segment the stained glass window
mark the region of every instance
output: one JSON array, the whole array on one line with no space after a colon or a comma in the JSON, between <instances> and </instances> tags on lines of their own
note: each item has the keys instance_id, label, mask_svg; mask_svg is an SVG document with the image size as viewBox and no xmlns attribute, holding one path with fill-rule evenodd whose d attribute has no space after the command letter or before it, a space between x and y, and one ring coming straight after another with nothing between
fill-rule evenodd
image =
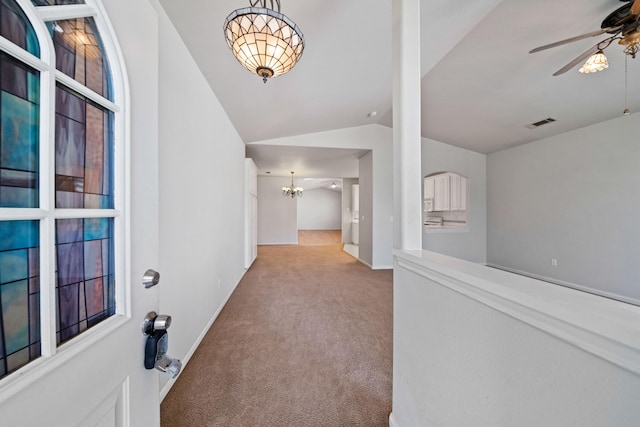
<instances>
[{"instance_id":1,"label":"stained glass window","mask_svg":"<svg viewBox=\"0 0 640 427\"><path fill-rule=\"evenodd\" d=\"M38 207L39 123L39 73L20 63L5 54L0 53L0 207L12 207L31 208Z\"/></svg>"},{"instance_id":2,"label":"stained glass window","mask_svg":"<svg viewBox=\"0 0 640 427\"><path fill-rule=\"evenodd\" d=\"M40 57L40 49L34 29L24 13L15 0L0 0L0 35L5 38L36 56Z\"/></svg>"},{"instance_id":3,"label":"stained glass window","mask_svg":"<svg viewBox=\"0 0 640 427\"><path fill-rule=\"evenodd\" d=\"M12 54L13 49L0 50L0 379L44 354L56 354L56 346L68 341L116 313L116 238L114 231L120 213L115 210L114 185L115 140L111 72L96 22L98 11L91 6L65 9L65 16L79 15L72 19L31 23L16 0L0 0L0 37L33 55L40 57L39 35L46 37L46 31L35 33L36 24L49 31L55 50L55 63L48 63L46 57L39 61L25 61L26 53ZM54 9L58 5L85 4L84 0L32 0L32 5ZM55 75L55 99L45 96L51 88L48 79L40 79L44 71ZM44 331L56 331L55 343L41 339L41 323ZM40 166L50 161L53 167L45 176ZM53 123L41 120L41 116L48 117L50 112L55 118ZM40 310L41 304L48 308L50 302L55 311ZM40 274L42 256L44 262L48 269ZM75 80L79 85L70 84L63 74ZM54 242L48 239L52 227Z\"/></svg>"},{"instance_id":4,"label":"stained glass window","mask_svg":"<svg viewBox=\"0 0 640 427\"><path fill-rule=\"evenodd\" d=\"M58 84L56 92L56 145L56 208L113 208L112 175L113 140L112 133L112 121L113 113L89 101L80 95Z\"/></svg>"},{"instance_id":5,"label":"stained glass window","mask_svg":"<svg viewBox=\"0 0 640 427\"><path fill-rule=\"evenodd\" d=\"M38 221L1 221L0 227L0 377L6 375L40 356L39 263L39 226Z\"/></svg>"},{"instance_id":6,"label":"stained glass window","mask_svg":"<svg viewBox=\"0 0 640 427\"><path fill-rule=\"evenodd\" d=\"M108 99L111 99L110 73L103 46L93 18L80 18L69 20L59 21L50 23L50 30L53 38L56 54L56 68L65 74L92 90Z\"/></svg>"},{"instance_id":7,"label":"stained glass window","mask_svg":"<svg viewBox=\"0 0 640 427\"><path fill-rule=\"evenodd\" d=\"M57 342L61 343L71 338L115 313L113 218L93 218L91 219L64 219L56 221L57 289L58 312L57 325Z\"/></svg>"}]
</instances>

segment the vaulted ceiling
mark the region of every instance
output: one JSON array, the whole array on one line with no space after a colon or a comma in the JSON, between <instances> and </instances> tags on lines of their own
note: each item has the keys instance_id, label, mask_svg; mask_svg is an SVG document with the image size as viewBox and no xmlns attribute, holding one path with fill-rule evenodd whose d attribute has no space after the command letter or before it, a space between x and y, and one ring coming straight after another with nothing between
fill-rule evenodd
<instances>
[{"instance_id":1,"label":"vaulted ceiling","mask_svg":"<svg viewBox=\"0 0 640 427\"><path fill-rule=\"evenodd\" d=\"M610 66L607 70L589 75L578 73L576 68L558 77L552 77L553 73L606 36L590 38L534 54L527 53L534 47L599 29L604 17L625 3L617 0L465 0L422 0L421 5L422 136L483 153L492 152L568 131L620 116L625 108L625 57L620 46L615 43L605 50ZM289 73L264 83L237 62L224 41L222 25L227 15L237 8L248 6L248 0L191 0L187 2L160 0L245 143L374 123L391 126L392 85L391 56L391 1L373 0L281 0L281 10L302 29L306 42L304 54L299 64ZM628 59L628 105L631 111L640 111L640 59ZM548 117L556 119L553 123L532 130L525 126ZM379 113L373 119L366 116L373 111Z\"/></svg>"}]
</instances>

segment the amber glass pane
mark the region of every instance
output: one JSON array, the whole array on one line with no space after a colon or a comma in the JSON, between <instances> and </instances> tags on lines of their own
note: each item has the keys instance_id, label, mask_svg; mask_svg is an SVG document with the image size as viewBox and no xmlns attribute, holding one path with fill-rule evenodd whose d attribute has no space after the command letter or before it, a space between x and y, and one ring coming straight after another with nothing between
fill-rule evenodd
<instances>
[{"instance_id":1,"label":"amber glass pane","mask_svg":"<svg viewBox=\"0 0 640 427\"><path fill-rule=\"evenodd\" d=\"M54 43L56 54L56 68L92 90L106 98L111 99L111 86L109 66L103 46L93 18L79 18L51 23L50 28Z\"/></svg>"},{"instance_id":2,"label":"amber glass pane","mask_svg":"<svg viewBox=\"0 0 640 427\"><path fill-rule=\"evenodd\" d=\"M113 190L112 173L113 141L112 124L113 114L63 86L58 85L56 96L56 130L55 134L56 160L56 208L113 208Z\"/></svg>"}]
</instances>

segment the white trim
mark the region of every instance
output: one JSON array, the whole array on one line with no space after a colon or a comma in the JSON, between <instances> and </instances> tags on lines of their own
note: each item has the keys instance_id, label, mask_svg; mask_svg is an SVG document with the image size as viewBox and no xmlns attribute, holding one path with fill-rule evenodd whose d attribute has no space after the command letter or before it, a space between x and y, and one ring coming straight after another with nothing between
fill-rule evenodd
<instances>
[{"instance_id":1,"label":"white trim","mask_svg":"<svg viewBox=\"0 0 640 427\"><path fill-rule=\"evenodd\" d=\"M245 269L236 283L218 308L214 314L183 359L182 362L183 366L181 372L183 372L186 366L197 349L204 338L226 304L235 290L242 280L247 270ZM160 402L162 402L169 392L172 387L179 377L179 374L178 377L169 379L160 391Z\"/></svg>"},{"instance_id":2,"label":"white trim","mask_svg":"<svg viewBox=\"0 0 640 427\"><path fill-rule=\"evenodd\" d=\"M113 112L119 112L120 107L101 95L92 90L60 71L56 69L56 81L80 94L81 95L93 101L99 105Z\"/></svg>"},{"instance_id":3,"label":"white trim","mask_svg":"<svg viewBox=\"0 0 640 427\"><path fill-rule=\"evenodd\" d=\"M412 272L523 322L576 347L636 374L640 374L640 307L600 297L576 290L556 285L427 251L405 251L395 250L394 254L397 266ZM394 286L403 286L397 282Z\"/></svg>"},{"instance_id":4,"label":"white trim","mask_svg":"<svg viewBox=\"0 0 640 427\"><path fill-rule=\"evenodd\" d=\"M19 60L35 69L39 71L43 71L49 68L48 64L44 61L18 46L14 44L10 41L4 37L0 36L0 50ZM42 46L39 42L41 54L42 56ZM37 40L40 42L40 39Z\"/></svg>"},{"instance_id":5,"label":"white trim","mask_svg":"<svg viewBox=\"0 0 640 427\"><path fill-rule=\"evenodd\" d=\"M122 419L122 425L119 427L130 427L131 417L131 380L128 375L122 385L122 389L121 398L119 402L118 402L121 406L121 411L120 415Z\"/></svg>"},{"instance_id":6,"label":"white trim","mask_svg":"<svg viewBox=\"0 0 640 427\"><path fill-rule=\"evenodd\" d=\"M357 258L358 261L372 270L391 270L395 267L392 266L380 265L372 265L365 261L361 258Z\"/></svg>"},{"instance_id":7,"label":"white trim","mask_svg":"<svg viewBox=\"0 0 640 427\"><path fill-rule=\"evenodd\" d=\"M373 269L373 266L368 263L361 258L357 258L358 261L364 265L371 269Z\"/></svg>"},{"instance_id":8,"label":"white trim","mask_svg":"<svg viewBox=\"0 0 640 427\"><path fill-rule=\"evenodd\" d=\"M640 306L640 300L627 297L626 296L597 290L596 289L580 285L570 282L560 280L548 277L527 272L512 268L490 263L485 263L486 266L498 269L520 275L567 287L590 293L604 297Z\"/></svg>"},{"instance_id":9,"label":"white trim","mask_svg":"<svg viewBox=\"0 0 640 427\"><path fill-rule=\"evenodd\" d=\"M272 243L258 243L258 246L271 246L290 245L298 245L300 244L296 241L296 242L287 243L289 242Z\"/></svg>"},{"instance_id":10,"label":"white trim","mask_svg":"<svg viewBox=\"0 0 640 427\"><path fill-rule=\"evenodd\" d=\"M92 409L91 413L86 416L80 425L85 426L93 426L104 425L100 423L113 412L116 426L120 426L129 425L129 419L125 419L123 408L125 400L128 398L130 377L128 377L105 397L99 405Z\"/></svg>"},{"instance_id":11,"label":"white trim","mask_svg":"<svg viewBox=\"0 0 640 427\"><path fill-rule=\"evenodd\" d=\"M0 217L4 220L39 220L47 217L48 213L46 210L37 208L0 208Z\"/></svg>"},{"instance_id":12,"label":"white trim","mask_svg":"<svg viewBox=\"0 0 640 427\"><path fill-rule=\"evenodd\" d=\"M56 209L54 213L55 219L73 219L96 218L115 218L121 216L121 212L115 209Z\"/></svg>"},{"instance_id":13,"label":"white trim","mask_svg":"<svg viewBox=\"0 0 640 427\"><path fill-rule=\"evenodd\" d=\"M0 387L0 403L15 395L40 379L60 366L68 362L74 357L117 330L132 320L125 317L116 315L108 318L78 335L66 343L57 348L57 353L49 357L41 357L27 364L3 378Z\"/></svg>"},{"instance_id":14,"label":"white trim","mask_svg":"<svg viewBox=\"0 0 640 427\"><path fill-rule=\"evenodd\" d=\"M84 17L95 16L97 12L93 7L83 4L78 5L66 5L40 6L36 7L36 12L39 18L43 21L63 20Z\"/></svg>"},{"instance_id":15,"label":"white trim","mask_svg":"<svg viewBox=\"0 0 640 427\"><path fill-rule=\"evenodd\" d=\"M389 427L400 427L400 426L397 422L393 413L392 411L389 416Z\"/></svg>"}]
</instances>

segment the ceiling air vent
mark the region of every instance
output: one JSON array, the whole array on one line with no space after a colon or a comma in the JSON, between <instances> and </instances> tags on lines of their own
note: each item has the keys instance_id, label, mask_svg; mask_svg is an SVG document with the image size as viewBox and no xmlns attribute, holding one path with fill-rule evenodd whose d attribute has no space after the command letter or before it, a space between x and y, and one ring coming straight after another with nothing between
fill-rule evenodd
<instances>
[{"instance_id":1,"label":"ceiling air vent","mask_svg":"<svg viewBox=\"0 0 640 427\"><path fill-rule=\"evenodd\" d=\"M552 118L547 118L533 123L531 124L525 125L525 127L531 129L535 129L541 126L545 125L549 123L555 122L556 120Z\"/></svg>"}]
</instances>

